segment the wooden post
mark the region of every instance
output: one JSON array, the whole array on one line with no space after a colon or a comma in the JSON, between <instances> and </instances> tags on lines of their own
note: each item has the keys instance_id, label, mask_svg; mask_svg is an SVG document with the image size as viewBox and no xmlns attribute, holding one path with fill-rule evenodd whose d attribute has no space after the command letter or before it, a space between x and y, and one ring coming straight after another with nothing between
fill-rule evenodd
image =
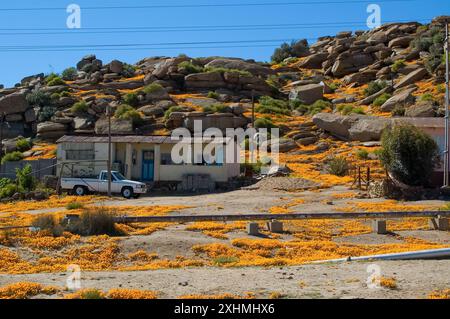
<instances>
[{"instance_id":1,"label":"wooden post","mask_svg":"<svg viewBox=\"0 0 450 319\"><path fill-rule=\"evenodd\" d=\"M370 185L371 175L370 166L368 166L367 169L367 190L369 190Z\"/></svg>"},{"instance_id":2,"label":"wooden post","mask_svg":"<svg viewBox=\"0 0 450 319\"><path fill-rule=\"evenodd\" d=\"M358 167L358 189L361 189L362 188L361 173L361 167Z\"/></svg>"}]
</instances>

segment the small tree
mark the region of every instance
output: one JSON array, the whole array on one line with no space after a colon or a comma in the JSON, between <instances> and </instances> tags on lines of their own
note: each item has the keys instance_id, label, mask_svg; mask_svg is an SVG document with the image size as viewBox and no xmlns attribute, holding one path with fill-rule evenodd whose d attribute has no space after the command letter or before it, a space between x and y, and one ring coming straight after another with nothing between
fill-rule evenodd
<instances>
[{"instance_id":1,"label":"small tree","mask_svg":"<svg viewBox=\"0 0 450 319\"><path fill-rule=\"evenodd\" d=\"M19 189L24 189L22 190L30 191L34 190L36 182L35 179L32 174L32 169L31 165L27 164L23 169L16 168L16 181L19 187Z\"/></svg>"},{"instance_id":2,"label":"small tree","mask_svg":"<svg viewBox=\"0 0 450 319\"><path fill-rule=\"evenodd\" d=\"M415 186L425 186L429 184L429 179L434 169L439 162L439 151L436 142L428 135L419 129L411 125L397 125L390 129L385 130L382 136L382 148L380 152L380 160L385 167L397 180L408 185Z\"/></svg>"}]
</instances>

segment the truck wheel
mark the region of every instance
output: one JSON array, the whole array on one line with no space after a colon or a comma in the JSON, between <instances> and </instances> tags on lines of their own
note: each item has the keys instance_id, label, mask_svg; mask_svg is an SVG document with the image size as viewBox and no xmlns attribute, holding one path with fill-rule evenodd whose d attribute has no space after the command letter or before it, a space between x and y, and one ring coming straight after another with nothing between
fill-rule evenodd
<instances>
[{"instance_id":1,"label":"truck wheel","mask_svg":"<svg viewBox=\"0 0 450 319\"><path fill-rule=\"evenodd\" d=\"M83 196L87 194L87 191L85 187L83 186L75 186L73 190L73 193L78 196Z\"/></svg>"},{"instance_id":2,"label":"truck wheel","mask_svg":"<svg viewBox=\"0 0 450 319\"><path fill-rule=\"evenodd\" d=\"M133 193L133 189L129 187L124 187L121 192L122 196L127 199L128 199L132 198L134 194Z\"/></svg>"}]
</instances>

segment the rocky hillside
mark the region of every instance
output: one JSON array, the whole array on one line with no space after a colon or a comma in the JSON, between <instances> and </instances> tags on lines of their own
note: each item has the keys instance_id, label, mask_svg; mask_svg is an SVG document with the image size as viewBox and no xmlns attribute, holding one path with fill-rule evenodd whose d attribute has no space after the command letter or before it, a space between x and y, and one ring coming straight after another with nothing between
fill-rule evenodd
<instances>
[{"instance_id":1,"label":"rocky hillside","mask_svg":"<svg viewBox=\"0 0 450 319\"><path fill-rule=\"evenodd\" d=\"M310 46L305 40L290 45L285 44L275 52L272 63L259 63L252 60L219 57L193 58L182 55L174 58L164 57L150 57L131 65L115 60L105 64L94 55L86 56L73 67L67 69L61 74L38 74L24 78L13 88L0 88L0 112L5 114L8 127L4 132L4 138L11 139L20 136L52 141L66 134L105 134L107 130L106 109L111 106L113 113L113 134L169 134L172 129L182 126L191 128L194 120L202 120L204 128L213 127L245 127L250 124L251 98L253 93L257 100L257 127L278 125L284 135L282 150L289 151L303 146L318 145L331 135L342 140L369 141L378 140L382 129L392 116L423 117L443 116L445 66L443 62L443 18L439 17L426 26L418 23L391 23L367 32L341 32L335 36L323 37Z\"/></svg>"}]
</instances>

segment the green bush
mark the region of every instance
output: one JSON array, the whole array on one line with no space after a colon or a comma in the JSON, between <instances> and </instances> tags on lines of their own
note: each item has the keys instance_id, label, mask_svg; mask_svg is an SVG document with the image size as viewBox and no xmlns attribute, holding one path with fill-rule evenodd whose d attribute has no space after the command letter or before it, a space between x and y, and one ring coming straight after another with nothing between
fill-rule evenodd
<instances>
[{"instance_id":1,"label":"green bush","mask_svg":"<svg viewBox=\"0 0 450 319\"><path fill-rule=\"evenodd\" d=\"M223 104L218 103L210 106L206 106L202 108L203 112L208 113L229 113L230 109L228 106Z\"/></svg>"},{"instance_id":2,"label":"green bush","mask_svg":"<svg viewBox=\"0 0 450 319\"><path fill-rule=\"evenodd\" d=\"M23 152L30 150L32 147L33 146L31 141L28 139L24 138L20 138L16 143L16 149L17 147L18 151Z\"/></svg>"},{"instance_id":3,"label":"green bush","mask_svg":"<svg viewBox=\"0 0 450 319\"><path fill-rule=\"evenodd\" d=\"M282 63L285 59L293 57L303 57L309 54L309 46L307 41L308 40L304 39L299 41L292 41L291 44L287 43L283 43L280 47L275 50L271 58L272 61L276 63Z\"/></svg>"},{"instance_id":4,"label":"green bush","mask_svg":"<svg viewBox=\"0 0 450 319\"><path fill-rule=\"evenodd\" d=\"M239 75L240 76L245 77L249 77L253 75L250 72L242 70L237 69L233 69L221 67L208 67L204 70L208 73L222 73L220 74L229 73L234 73Z\"/></svg>"},{"instance_id":5,"label":"green bush","mask_svg":"<svg viewBox=\"0 0 450 319\"><path fill-rule=\"evenodd\" d=\"M318 113L320 113L327 109L331 109L332 107L332 103L327 101L322 100L318 100L311 105L307 105L300 103L302 102L297 100L292 102L293 107L300 113L305 115L306 114L313 116L314 115Z\"/></svg>"},{"instance_id":6,"label":"green bush","mask_svg":"<svg viewBox=\"0 0 450 319\"><path fill-rule=\"evenodd\" d=\"M6 186L11 184L14 182L11 179L7 178L0 178L0 189L6 187Z\"/></svg>"},{"instance_id":7,"label":"green bush","mask_svg":"<svg viewBox=\"0 0 450 319\"><path fill-rule=\"evenodd\" d=\"M273 124L272 120L267 118L260 118L256 119L254 124L256 129L264 128L269 129L278 127L274 124Z\"/></svg>"},{"instance_id":8,"label":"green bush","mask_svg":"<svg viewBox=\"0 0 450 319\"><path fill-rule=\"evenodd\" d=\"M290 113L289 104L287 101L271 98L273 97L266 96L262 96L259 100L259 105L255 108L256 112L260 113L271 114L280 114L289 115Z\"/></svg>"},{"instance_id":9,"label":"green bush","mask_svg":"<svg viewBox=\"0 0 450 319\"><path fill-rule=\"evenodd\" d=\"M165 119L168 119L170 117L171 113L176 112L182 112L184 109L182 107L178 106L173 106L171 107L166 111L164 115Z\"/></svg>"},{"instance_id":10,"label":"green bush","mask_svg":"<svg viewBox=\"0 0 450 319\"><path fill-rule=\"evenodd\" d=\"M86 113L88 110L88 106L86 102L84 101L80 101L73 104L73 106L71 108L71 112L74 114L79 114Z\"/></svg>"},{"instance_id":11,"label":"green bush","mask_svg":"<svg viewBox=\"0 0 450 319\"><path fill-rule=\"evenodd\" d=\"M434 102L434 96L432 94L428 93L425 94L420 97L420 101L429 101Z\"/></svg>"},{"instance_id":12,"label":"green bush","mask_svg":"<svg viewBox=\"0 0 450 319\"><path fill-rule=\"evenodd\" d=\"M53 73L46 77L45 81L48 86L53 86L64 85L66 84L64 80L60 78L57 74L55 74Z\"/></svg>"},{"instance_id":13,"label":"green bush","mask_svg":"<svg viewBox=\"0 0 450 319\"><path fill-rule=\"evenodd\" d=\"M398 125L384 131L382 138L382 147L379 155L382 163L387 170L399 181L412 186L427 186L429 183L429 179L435 168L439 163L439 151L438 146L432 138L418 128L411 125Z\"/></svg>"},{"instance_id":14,"label":"green bush","mask_svg":"<svg viewBox=\"0 0 450 319\"><path fill-rule=\"evenodd\" d=\"M382 95L378 97L374 100L373 105L379 107L381 106L388 100L392 97L392 95L388 93L383 93Z\"/></svg>"},{"instance_id":15,"label":"green bush","mask_svg":"<svg viewBox=\"0 0 450 319\"><path fill-rule=\"evenodd\" d=\"M130 92L125 95L123 99L125 104L127 104L133 106L137 106L139 103L138 95L136 93L132 92Z\"/></svg>"},{"instance_id":16,"label":"green bush","mask_svg":"<svg viewBox=\"0 0 450 319\"><path fill-rule=\"evenodd\" d=\"M22 152L16 151L14 152L8 153L4 155L1 161L1 164L3 164L7 162L12 162L19 161L23 159L23 155Z\"/></svg>"},{"instance_id":17,"label":"green bush","mask_svg":"<svg viewBox=\"0 0 450 319\"><path fill-rule=\"evenodd\" d=\"M77 75L77 69L73 67L71 67L64 70L61 75L62 79L66 81L73 81L76 79Z\"/></svg>"},{"instance_id":18,"label":"green bush","mask_svg":"<svg viewBox=\"0 0 450 319\"><path fill-rule=\"evenodd\" d=\"M370 96L380 91L386 87L387 85L388 84L384 81L375 81L369 83L367 88L364 91L365 97Z\"/></svg>"},{"instance_id":19,"label":"green bush","mask_svg":"<svg viewBox=\"0 0 450 319\"><path fill-rule=\"evenodd\" d=\"M84 204L79 202L71 202L66 205L66 209L69 210L73 210L80 209L84 208Z\"/></svg>"},{"instance_id":20,"label":"green bush","mask_svg":"<svg viewBox=\"0 0 450 319\"><path fill-rule=\"evenodd\" d=\"M348 105L342 104L337 107L337 111L341 113L343 115L355 114L359 114L364 115L365 113L362 107L355 107L351 105Z\"/></svg>"},{"instance_id":21,"label":"green bush","mask_svg":"<svg viewBox=\"0 0 450 319\"><path fill-rule=\"evenodd\" d=\"M367 160L369 157L369 152L367 150L363 149L360 149L356 151L356 155L359 159L363 160Z\"/></svg>"},{"instance_id":22,"label":"green bush","mask_svg":"<svg viewBox=\"0 0 450 319\"><path fill-rule=\"evenodd\" d=\"M57 110L56 106L48 105L46 106L44 106L39 110L38 119L41 122L47 121L51 119Z\"/></svg>"},{"instance_id":23,"label":"green bush","mask_svg":"<svg viewBox=\"0 0 450 319\"><path fill-rule=\"evenodd\" d=\"M396 105L392 111L391 112L392 116L404 116L406 111L405 107L401 105Z\"/></svg>"},{"instance_id":24,"label":"green bush","mask_svg":"<svg viewBox=\"0 0 450 319\"><path fill-rule=\"evenodd\" d=\"M391 71L394 73L396 73L406 65L404 59L399 59L398 61L397 59L391 67Z\"/></svg>"},{"instance_id":25,"label":"green bush","mask_svg":"<svg viewBox=\"0 0 450 319\"><path fill-rule=\"evenodd\" d=\"M195 64L191 61L182 61L178 66L178 68L185 72L189 74L197 73L201 73L204 72L204 68L201 66Z\"/></svg>"},{"instance_id":26,"label":"green bush","mask_svg":"<svg viewBox=\"0 0 450 319\"><path fill-rule=\"evenodd\" d=\"M141 114L131 106L126 104L121 104L117 109L115 113L115 117L119 119L130 120L132 121L133 125L138 125L142 124L143 119Z\"/></svg>"},{"instance_id":27,"label":"green bush","mask_svg":"<svg viewBox=\"0 0 450 319\"><path fill-rule=\"evenodd\" d=\"M217 99L219 96L219 94L215 92L211 91L209 91L207 96L208 98Z\"/></svg>"},{"instance_id":28,"label":"green bush","mask_svg":"<svg viewBox=\"0 0 450 319\"><path fill-rule=\"evenodd\" d=\"M348 175L349 167L350 167L348 161L343 157L334 157L328 161L327 166L327 173L341 177Z\"/></svg>"},{"instance_id":29,"label":"green bush","mask_svg":"<svg viewBox=\"0 0 450 319\"><path fill-rule=\"evenodd\" d=\"M18 192L18 188L16 184L15 184L10 183L5 185L0 188L0 198L9 198Z\"/></svg>"},{"instance_id":30,"label":"green bush","mask_svg":"<svg viewBox=\"0 0 450 319\"><path fill-rule=\"evenodd\" d=\"M21 189L22 189L26 191L32 191L34 190L36 185L36 181L33 175L32 174L32 169L31 165L27 164L23 169L16 168L16 182L20 190Z\"/></svg>"},{"instance_id":31,"label":"green bush","mask_svg":"<svg viewBox=\"0 0 450 319\"><path fill-rule=\"evenodd\" d=\"M122 75L127 78L131 78L131 77L135 76L136 72L136 67L132 65L125 63L123 63Z\"/></svg>"},{"instance_id":32,"label":"green bush","mask_svg":"<svg viewBox=\"0 0 450 319\"><path fill-rule=\"evenodd\" d=\"M164 87L161 85L157 83L152 83L148 85L143 89L143 91L145 94L149 94L154 93L159 91L164 90Z\"/></svg>"},{"instance_id":33,"label":"green bush","mask_svg":"<svg viewBox=\"0 0 450 319\"><path fill-rule=\"evenodd\" d=\"M235 263L239 261L240 260L236 257L232 256L219 256L213 259L213 264L218 266L227 265L225 264Z\"/></svg>"},{"instance_id":34,"label":"green bush","mask_svg":"<svg viewBox=\"0 0 450 319\"><path fill-rule=\"evenodd\" d=\"M25 96L27 101L30 105L41 106L47 105L51 103L51 96L47 93L40 90L35 90Z\"/></svg>"}]
</instances>

